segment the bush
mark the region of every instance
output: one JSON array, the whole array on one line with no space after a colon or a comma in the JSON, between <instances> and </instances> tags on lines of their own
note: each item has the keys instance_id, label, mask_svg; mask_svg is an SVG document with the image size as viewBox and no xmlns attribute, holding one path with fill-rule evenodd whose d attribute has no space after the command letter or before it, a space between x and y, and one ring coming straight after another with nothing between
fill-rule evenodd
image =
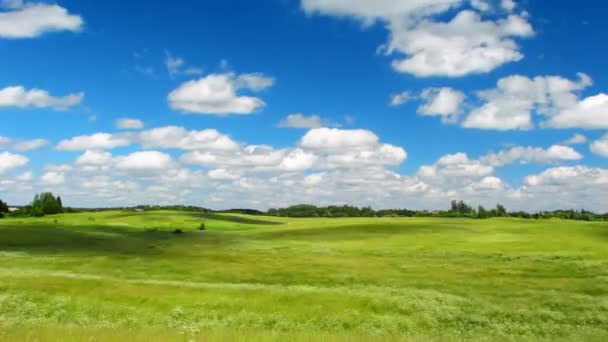
<instances>
[{"instance_id":1,"label":"bush","mask_svg":"<svg viewBox=\"0 0 608 342\"><path fill-rule=\"evenodd\" d=\"M206 229L206 227L205 223L201 223L199 227L199 231L200 230L202 231Z\"/></svg>"}]
</instances>

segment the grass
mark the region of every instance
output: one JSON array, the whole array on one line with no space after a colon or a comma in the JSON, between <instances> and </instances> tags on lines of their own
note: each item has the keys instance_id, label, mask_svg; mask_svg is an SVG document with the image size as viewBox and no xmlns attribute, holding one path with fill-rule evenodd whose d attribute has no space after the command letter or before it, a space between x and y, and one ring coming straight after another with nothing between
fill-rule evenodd
<instances>
[{"instance_id":1,"label":"grass","mask_svg":"<svg viewBox=\"0 0 608 342\"><path fill-rule=\"evenodd\" d=\"M395 218L300 219L161 211L140 213L115 211L0 220L0 341L30 340L43 341L110 341L114 340L153 341L216 340L292 341L495 340L607 340L608 332L608 223L551 220ZM173 234L174 229L184 230L184 234ZM207 230L197 230L203 221Z\"/></svg>"}]
</instances>

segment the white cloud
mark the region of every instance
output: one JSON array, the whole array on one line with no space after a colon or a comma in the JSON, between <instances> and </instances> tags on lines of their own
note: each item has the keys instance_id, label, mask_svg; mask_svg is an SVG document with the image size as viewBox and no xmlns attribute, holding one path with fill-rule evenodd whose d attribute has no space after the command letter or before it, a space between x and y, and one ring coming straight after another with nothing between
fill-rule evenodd
<instances>
[{"instance_id":1,"label":"white cloud","mask_svg":"<svg viewBox=\"0 0 608 342\"><path fill-rule=\"evenodd\" d=\"M516 4L513 0L501 0L501 4L502 8L510 12L511 12L515 9L517 5Z\"/></svg>"},{"instance_id":2,"label":"white cloud","mask_svg":"<svg viewBox=\"0 0 608 342\"><path fill-rule=\"evenodd\" d=\"M455 120L461 111L461 106L466 96L461 92L448 87L441 88L428 88L422 91L421 98L426 102L418 108L418 113L423 115L432 116L441 116L443 122L450 122Z\"/></svg>"},{"instance_id":3,"label":"white cloud","mask_svg":"<svg viewBox=\"0 0 608 342\"><path fill-rule=\"evenodd\" d=\"M65 183L65 175L63 172L57 171L46 171L41 178L42 182L49 185L57 185Z\"/></svg>"},{"instance_id":4,"label":"white cloud","mask_svg":"<svg viewBox=\"0 0 608 342\"><path fill-rule=\"evenodd\" d=\"M545 122L544 126L551 128L573 128L596 129L608 129L608 94L601 93L597 95L588 97L564 109Z\"/></svg>"},{"instance_id":5,"label":"white cloud","mask_svg":"<svg viewBox=\"0 0 608 342\"><path fill-rule=\"evenodd\" d=\"M171 156L165 153L154 151L141 151L132 153L126 156L116 157L115 161L116 163L116 168L120 170L133 171L160 171L165 170L171 167L173 162Z\"/></svg>"},{"instance_id":6,"label":"white cloud","mask_svg":"<svg viewBox=\"0 0 608 342\"><path fill-rule=\"evenodd\" d=\"M16 178L17 181L24 182L31 181L34 177L33 178L33 173L30 171L19 174Z\"/></svg>"},{"instance_id":7,"label":"white cloud","mask_svg":"<svg viewBox=\"0 0 608 342\"><path fill-rule=\"evenodd\" d=\"M470 0L470 3L473 8L481 12L485 12L490 10L492 8L491 7L490 3L486 0Z\"/></svg>"},{"instance_id":8,"label":"white cloud","mask_svg":"<svg viewBox=\"0 0 608 342\"><path fill-rule=\"evenodd\" d=\"M548 169L536 175L526 176L525 181L526 185L532 186L547 185L551 185L555 186L560 185L566 185L565 183L570 181L574 178L578 178L581 177L585 179L583 183L592 184L608 184L608 170L595 169L582 166L576 166L574 167L560 167ZM594 175L594 177L590 177L588 176Z\"/></svg>"},{"instance_id":9,"label":"white cloud","mask_svg":"<svg viewBox=\"0 0 608 342\"><path fill-rule=\"evenodd\" d=\"M305 148L314 149L320 149L324 150L329 149L349 149L377 145L379 140L377 136L371 131L359 129L357 130L346 130L334 128L316 128L307 132L302 139L300 145Z\"/></svg>"},{"instance_id":10,"label":"white cloud","mask_svg":"<svg viewBox=\"0 0 608 342\"><path fill-rule=\"evenodd\" d=\"M111 153L102 151L86 150L76 161L76 165L105 165L109 164L112 159Z\"/></svg>"},{"instance_id":11,"label":"white cloud","mask_svg":"<svg viewBox=\"0 0 608 342\"><path fill-rule=\"evenodd\" d=\"M463 10L448 22L441 21L437 15L462 6L469 1L457 0L404 0L400 1L384 0L358 0L354 1L332 0L302 0L302 7L309 15L314 13L342 17L352 17L362 21L366 26L378 22L385 23L390 33L390 38L385 47L387 54L398 54L405 57L398 57L392 63L395 70L413 74L419 77L439 76L458 77L473 73L481 73L488 72L506 63L517 61L524 58L514 38L526 38L534 35L534 31L525 16L513 14L494 20L483 20L475 11ZM481 0L474 0L469 2L476 10L484 12L490 9L489 3ZM513 8L503 5L507 12L512 12Z\"/></svg>"},{"instance_id":12,"label":"white cloud","mask_svg":"<svg viewBox=\"0 0 608 342\"><path fill-rule=\"evenodd\" d=\"M70 139L60 141L55 148L61 151L73 151L96 150L114 149L112 148L127 146L133 143L132 141L128 136L105 133L96 133L92 135L86 135L74 137Z\"/></svg>"},{"instance_id":13,"label":"white cloud","mask_svg":"<svg viewBox=\"0 0 608 342\"><path fill-rule=\"evenodd\" d=\"M81 103L84 97L84 93L76 93L61 97L55 97L50 95L47 91L39 89L34 89L28 90L21 86L10 86L0 90L0 108L5 107L9 107L26 108L30 107L41 108L52 108L56 110L66 110Z\"/></svg>"},{"instance_id":14,"label":"white cloud","mask_svg":"<svg viewBox=\"0 0 608 342\"><path fill-rule=\"evenodd\" d=\"M144 124L143 121L136 119L126 118L122 118L118 120L117 120L116 124L117 128L122 129L140 129L144 128Z\"/></svg>"},{"instance_id":15,"label":"white cloud","mask_svg":"<svg viewBox=\"0 0 608 342\"><path fill-rule=\"evenodd\" d=\"M561 143L563 145L572 145L583 144L587 142L588 140L586 136L579 133L576 133L570 138L566 140Z\"/></svg>"},{"instance_id":16,"label":"white cloud","mask_svg":"<svg viewBox=\"0 0 608 342\"><path fill-rule=\"evenodd\" d=\"M317 115L312 115L308 116L298 113L290 114L279 122L278 127L285 128L303 128L307 129L325 127L329 126L329 123Z\"/></svg>"},{"instance_id":17,"label":"white cloud","mask_svg":"<svg viewBox=\"0 0 608 342\"><path fill-rule=\"evenodd\" d=\"M312 168L319 157L313 153L305 151L301 149L294 149L283 157L279 166L280 169L290 171L295 171L306 170Z\"/></svg>"},{"instance_id":18,"label":"white cloud","mask_svg":"<svg viewBox=\"0 0 608 342\"><path fill-rule=\"evenodd\" d=\"M546 117L550 117L566 109L576 105L577 101L576 92L585 88L591 84L591 80L586 74L578 73L579 81L573 81L557 76L538 76L532 79L521 75L514 75L500 79L497 84L497 88L479 92L477 96L486 101L482 106L474 109L463 122L462 127L498 130L526 130L534 128L533 113Z\"/></svg>"},{"instance_id":19,"label":"white cloud","mask_svg":"<svg viewBox=\"0 0 608 342\"><path fill-rule=\"evenodd\" d=\"M400 93L392 95L390 105L393 106L399 106L407 102L413 98L412 94L407 91L405 91Z\"/></svg>"},{"instance_id":20,"label":"white cloud","mask_svg":"<svg viewBox=\"0 0 608 342\"><path fill-rule=\"evenodd\" d=\"M273 78L267 77L260 73L250 73L248 74L243 74L238 76L236 80L237 88L249 89L253 91L261 91L274 85L275 81Z\"/></svg>"},{"instance_id":21,"label":"white cloud","mask_svg":"<svg viewBox=\"0 0 608 342\"><path fill-rule=\"evenodd\" d=\"M197 131L196 130L188 131L182 127L174 126L167 126L141 132L139 139L140 143L146 148L173 148L187 150L235 150L239 148L239 144L226 135L220 133L214 129L208 129Z\"/></svg>"},{"instance_id":22,"label":"white cloud","mask_svg":"<svg viewBox=\"0 0 608 342\"><path fill-rule=\"evenodd\" d=\"M579 152L568 146L554 145L546 149L535 147L527 147L517 146L507 150L489 154L480 158L480 161L485 164L497 167L515 163L525 164L530 163L553 164L562 161L577 161L583 159L583 157Z\"/></svg>"},{"instance_id":23,"label":"white cloud","mask_svg":"<svg viewBox=\"0 0 608 342\"><path fill-rule=\"evenodd\" d=\"M465 152L443 155L434 164L421 166L413 175L390 169L406 161L407 153L402 147L386 144L372 131L322 128L311 129L293 146L278 148L267 145L249 145L232 141L227 145L216 142L227 136L215 130L190 131L180 127L168 126L136 133L110 135L104 142L124 137L132 144L141 144L143 149L121 155L113 155L101 148L86 150L70 164L46 165L40 178L34 178L31 170L14 176L11 171L27 164L27 160L7 170L6 153L0 156L0 165L5 168L0 187L11 203L28 203L33 193L50 188L74 206L86 206L185 203L219 208L238 207L268 208L298 203L371 205L376 208L403 207L418 209L437 209L447 207L451 199L462 199L473 205L492 206L496 203L503 203L510 209L539 210L570 207L606 211L608 204L602 197L608 189L608 170L578 166L555 168L527 177L521 186L514 187L494 173L505 165L523 163L552 164L578 161L582 156L570 147L558 145L544 148L518 146L472 159ZM177 160L167 153L149 149L148 143L163 149L176 149L185 151Z\"/></svg>"},{"instance_id":24,"label":"white cloud","mask_svg":"<svg viewBox=\"0 0 608 342\"><path fill-rule=\"evenodd\" d=\"M235 180L240 178L240 175L231 172L225 169L213 169L208 172L208 176L212 179L217 180Z\"/></svg>"},{"instance_id":25,"label":"white cloud","mask_svg":"<svg viewBox=\"0 0 608 342\"><path fill-rule=\"evenodd\" d=\"M200 75L204 72L201 68L195 67L187 67L185 61L181 58L177 57L173 57L168 51L166 53L165 65L169 74L171 78L173 78L179 75Z\"/></svg>"},{"instance_id":26,"label":"white cloud","mask_svg":"<svg viewBox=\"0 0 608 342\"><path fill-rule=\"evenodd\" d=\"M525 178L524 185L520 188L521 195L519 201L524 202L529 210L541 210L545 208L564 208L585 209L605 212L608 207L608 197L604 195L608 192L608 169L594 168L582 166L574 166L572 167L560 167L547 169L538 174L532 175Z\"/></svg>"},{"instance_id":27,"label":"white cloud","mask_svg":"<svg viewBox=\"0 0 608 342\"><path fill-rule=\"evenodd\" d=\"M15 142L12 147L14 150L21 151L28 151L38 149L48 145L49 143L47 140L43 139L35 139L31 140L24 140Z\"/></svg>"},{"instance_id":28,"label":"white cloud","mask_svg":"<svg viewBox=\"0 0 608 342\"><path fill-rule=\"evenodd\" d=\"M2 136L0 136L0 148L5 148L10 145L10 144L12 140L10 138Z\"/></svg>"},{"instance_id":29,"label":"white cloud","mask_svg":"<svg viewBox=\"0 0 608 342\"><path fill-rule=\"evenodd\" d=\"M9 11L0 11L0 38L8 38L12 39L21 38L31 38L39 36L46 32L61 31L81 31L84 22L80 16L71 14L64 8L57 5L53 5L38 3L24 3L20 1L11 0L5 1L1 2Z\"/></svg>"},{"instance_id":30,"label":"white cloud","mask_svg":"<svg viewBox=\"0 0 608 342\"><path fill-rule=\"evenodd\" d=\"M14 140L7 137L0 136L0 148L10 149L18 151L28 151L38 149L45 146L49 144L48 140L43 139L21 140Z\"/></svg>"},{"instance_id":31,"label":"white cloud","mask_svg":"<svg viewBox=\"0 0 608 342\"><path fill-rule=\"evenodd\" d=\"M426 181L432 183L462 182L465 179L480 179L493 173L494 169L493 166L485 165L479 161L470 159L466 153L458 153L454 154L449 154L442 157L433 165L420 167L417 176Z\"/></svg>"},{"instance_id":32,"label":"white cloud","mask_svg":"<svg viewBox=\"0 0 608 342\"><path fill-rule=\"evenodd\" d=\"M263 100L252 96L238 95L237 91L242 89L254 91L260 91L273 85L274 80L259 74L247 74L236 76L232 73L224 74L212 74L200 79L186 82L169 94L168 99L172 109L187 113L200 114L222 115L239 114L250 114L263 108L265 104Z\"/></svg>"},{"instance_id":33,"label":"white cloud","mask_svg":"<svg viewBox=\"0 0 608 342\"><path fill-rule=\"evenodd\" d=\"M438 76L459 77L473 73L486 73L506 63L518 61L524 57L512 37L530 37L535 33L525 18L512 14L507 18L495 22L482 20L480 16L472 11L464 10L447 23L425 20L412 27L410 20L391 21L392 38L387 48L388 53L398 52L405 54L406 58L393 61L393 66L397 71L410 73L420 77Z\"/></svg>"},{"instance_id":34,"label":"white cloud","mask_svg":"<svg viewBox=\"0 0 608 342\"><path fill-rule=\"evenodd\" d=\"M590 144L590 148L592 152L596 154L604 157L608 157L608 134L607 134L595 141Z\"/></svg>"},{"instance_id":35,"label":"white cloud","mask_svg":"<svg viewBox=\"0 0 608 342\"><path fill-rule=\"evenodd\" d=\"M5 173L11 170L19 168L27 164L30 160L26 157L18 154L13 154L8 152L0 153L0 175Z\"/></svg>"},{"instance_id":36,"label":"white cloud","mask_svg":"<svg viewBox=\"0 0 608 342\"><path fill-rule=\"evenodd\" d=\"M424 14L431 14L443 12L453 6L461 4L463 0L403 0L399 1L391 0L355 0L351 1L337 0L302 0L302 8L309 13L318 13L326 15L332 15L344 17L350 16L364 20L369 23L381 19L392 17L405 17L416 16Z\"/></svg>"},{"instance_id":37,"label":"white cloud","mask_svg":"<svg viewBox=\"0 0 608 342\"><path fill-rule=\"evenodd\" d=\"M488 176L486 177L485 177L480 181L474 185L475 188L481 190L489 190L487 189L495 190L499 190L504 188L505 186L504 182L499 178L492 176Z\"/></svg>"}]
</instances>

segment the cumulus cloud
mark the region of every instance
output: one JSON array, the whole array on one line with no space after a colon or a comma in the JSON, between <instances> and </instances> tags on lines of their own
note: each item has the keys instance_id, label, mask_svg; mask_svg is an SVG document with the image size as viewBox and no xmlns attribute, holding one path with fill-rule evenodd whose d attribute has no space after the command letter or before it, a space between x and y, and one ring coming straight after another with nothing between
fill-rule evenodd
<instances>
[{"instance_id":1,"label":"cumulus cloud","mask_svg":"<svg viewBox=\"0 0 608 342\"><path fill-rule=\"evenodd\" d=\"M379 138L371 131L361 129L353 130L345 130L333 128L317 128L307 132L302 139L300 145L303 147L311 149L346 149L378 145Z\"/></svg>"},{"instance_id":2,"label":"cumulus cloud","mask_svg":"<svg viewBox=\"0 0 608 342\"><path fill-rule=\"evenodd\" d=\"M278 127L285 128L302 128L307 129L325 127L330 125L328 121L324 120L318 115L313 115L307 116L303 114L299 113L293 113L295 114L290 114L279 122Z\"/></svg>"},{"instance_id":3,"label":"cumulus cloud","mask_svg":"<svg viewBox=\"0 0 608 342\"><path fill-rule=\"evenodd\" d=\"M577 105L577 92L591 85L592 81L586 74L578 73L579 81L574 81L558 76L538 76L532 79L521 75L515 75L503 78L498 81L495 89L478 92L478 96L485 101L483 105L472 110L462 124L463 127L493 130L528 130L534 128L533 113L537 114L543 117L549 117L548 122L552 122L554 116L572 107ZM556 126L554 123L548 126Z\"/></svg>"},{"instance_id":4,"label":"cumulus cloud","mask_svg":"<svg viewBox=\"0 0 608 342\"><path fill-rule=\"evenodd\" d=\"M422 115L431 116L440 116L443 122L453 122L460 113L462 104L465 99L464 93L448 87L444 87L442 88L428 88L422 91L421 98L426 102L418 108L418 113Z\"/></svg>"},{"instance_id":5,"label":"cumulus cloud","mask_svg":"<svg viewBox=\"0 0 608 342\"><path fill-rule=\"evenodd\" d=\"M196 130L188 131L182 127L174 126L167 126L141 132L139 139L140 143L146 148L173 148L187 150L234 150L239 148L239 144L226 135L222 134L214 129Z\"/></svg>"},{"instance_id":6,"label":"cumulus cloud","mask_svg":"<svg viewBox=\"0 0 608 342\"><path fill-rule=\"evenodd\" d=\"M84 22L80 16L71 14L64 8L57 5L38 3L26 3L16 0L5 0L1 3L7 11L0 11L0 38L7 38L11 39L24 38L33 38L42 35L43 33L57 31L81 31Z\"/></svg>"},{"instance_id":7,"label":"cumulus cloud","mask_svg":"<svg viewBox=\"0 0 608 342\"><path fill-rule=\"evenodd\" d=\"M28 158L22 155L9 153L10 152L4 152L0 154L0 175L4 174L9 171L19 168L25 165L29 162Z\"/></svg>"},{"instance_id":8,"label":"cumulus cloud","mask_svg":"<svg viewBox=\"0 0 608 342\"><path fill-rule=\"evenodd\" d=\"M32 140L24 140L15 142L12 147L14 150L21 151L26 151L35 150L43 147L48 145L49 143L47 140L43 139L34 139Z\"/></svg>"},{"instance_id":9,"label":"cumulus cloud","mask_svg":"<svg viewBox=\"0 0 608 342\"><path fill-rule=\"evenodd\" d=\"M168 100L172 109L186 113L199 114L219 115L242 114L240 115L250 114L259 110L265 106L265 102L260 98L238 94L238 90L247 90L257 92L266 89L274 84L274 79L258 74L245 74L237 76L233 73L226 73L224 74L211 74L199 79L186 82L173 91L168 96Z\"/></svg>"},{"instance_id":10,"label":"cumulus cloud","mask_svg":"<svg viewBox=\"0 0 608 342\"><path fill-rule=\"evenodd\" d=\"M28 201L34 192L51 189L72 205L82 206L186 203L218 208L239 207L267 208L305 202L323 205L338 204L371 205L378 208L397 207L432 209L447 207L451 199L463 199L470 203L488 206L501 203L514 210L524 208L528 210L568 207L606 210L608 203L584 197L588 191L599 197L607 188L606 170L572 166L552 167L556 164L577 162L582 156L571 147L558 145L545 148L519 146L474 158L464 153L455 153L442 156L430 165L424 165L412 173L399 173L395 168L407 160L407 153L404 148L385 143L373 131L358 129L316 128L310 130L293 146L279 148L268 145L251 145L234 141L224 134L212 129L197 131L169 125L140 132L108 134L102 142L123 138L132 144L140 144L142 149L114 155L106 150L107 143L95 144L76 158L72 164L47 165L39 178L28 171L17 176L7 172L27 164L27 159L19 165L3 171L3 181L0 188L8 194L11 202ZM524 163L549 164L554 171L530 175L520 187L514 187L496 174L498 169L506 165ZM0 155L0 165L7 169L6 156ZM567 184L567 191L561 191L563 183ZM156 149L172 149L171 153Z\"/></svg>"},{"instance_id":11,"label":"cumulus cloud","mask_svg":"<svg viewBox=\"0 0 608 342\"><path fill-rule=\"evenodd\" d=\"M7 107L28 108L32 107L37 108L52 108L56 110L66 110L81 103L84 97L84 92L71 94L61 97L55 97L50 95L47 91L39 89L34 89L28 90L21 86L11 86L1 89L0 90L0 108Z\"/></svg>"},{"instance_id":12,"label":"cumulus cloud","mask_svg":"<svg viewBox=\"0 0 608 342\"><path fill-rule=\"evenodd\" d=\"M554 145L546 149L535 147L527 147L517 146L497 153L493 153L483 156L480 160L485 164L491 165L496 167L503 166L515 163L525 164L530 163L553 164L562 161L577 161L583 159L583 155L578 152L569 146Z\"/></svg>"},{"instance_id":13,"label":"cumulus cloud","mask_svg":"<svg viewBox=\"0 0 608 342\"><path fill-rule=\"evenodd\" d=\"M51 185L56 185L65 183L65 176L64 172L58 171L46 171L41 178L41 179L44 184Z\"/></svg>"},{"instance_id":14,"label":"cumulus cloud","mask_svg":"<svg viewBox=\"0 0 608 342\"><path fill-rule=\"evenodd\" d=\"M512 15L497 21L484 21L479 14L468 10L463 10L450 21L445 23L432 20L424 20L412 27L410 20L392 21L390 25L392 36L387 48L388 53L398 52L406 55L406 58L393 60L393 68L398 71L410 73L420 77L438 76L459 77L469 74L489 72L506 63L518 61L524 57L512 37L530 37L535 33L525 17Z\"/></svg>"},{"instance_id":15,"label":"cumulus cloud","mask_svg":"<svg viewBox=\"0 0 608 342\"><path fill-rule=\"evenodd\" d=\"M572 145L583 144L587 142L588 140L586 136L579 133L575 133L572 137L566 140L561 143L563 145Z\"/></svg>"},{"instance_id":16,"label":"cumulus cloud","mask_svg":"<svg viewBox=\"0 0 608 342\"><path fill-rule=\"evenodd\" d=\"M587 208L604 212L608 207L608 197L604 196L608 188L608 169L594 168L582 166L573 166L571 167L558 167L545 170L538 174L527 176L524 181L524 184L520 190L520 197L522 202L526 202L532 210L538 210L544 207L551 208Z\"/></svg>"},{"instance_id":17,"label":"cumulus cloud","mask_svg":"<svg viewBox=\"0 0 608 342\"><path fill-rule=\"evenodd\" d=\"M590 144L590 148L593 153L604 157L608 157L608 134L607 134L595 141Z\"/></svg>"},{"instance_id":18,"label":"cumulus cloud","mask_svg":"<svg viewBox=\"0 0 608 342\"><path fill-rule=\"evenodd\" d=\"M76 159L76 165L105 165L109 164L112 159L111 153L103 151L88 150Z\"/></svg>"},{"instance_id":19,"label":"cumulus cloud","mask_svg":"<svg viewBox=\"0 0 608 342\"><path fill-rule=\"evenodd\" d=\"M125 118L121 118L116 121L116 127L120 129L143 129L144 127L144 122L138 119Z\"/></svg>"},{"instance_id":20,"label":"cumulus cloud","mask_svg":"<svg viewBox=\"0 0 608 342\"><path fill-rule=\"evenodd\" d=\"M509 14L499 19L485 20L477 12L470 10L463 10L447 21L441 21L437 15L462 6L467 2L460 0L415 0L395 1L359 0L355 1L329 0L302 0L302 7L307 13L357 18L367 25L382 21L390 32L390 38L384 49L388 55L399 54L392 64L394 69L400 72L410 73L420 77L438 76L459 77L469 74L489 72L506 63L518 61L523 58L515 39L531 37L535 32L525 16L511 13L515 8L505 1L502 7ZM484 12L490 9L490 5L484 1L479 0L470 2L474 9Z\"/></svg>"},{"instance_id":21,"label":"cumulus cloud","mask_svg":"<svg viewBox=\"0 0 608 342\"><path fill-rule=\"evenodd\" d=\"M403 104L407 102L413 98L412 94L407 91L405 91L400 93L392 95L390 105L395 107Z\"/></svg>"},{"instance_id":22,"label":"cumulus cloud","mask_svg":"<svg viewBox=\"0 0 608 342\"><path fill-rule=\"evenodd\" d=\"M56 149L62 151L72 151L95 150L102 150L125 146L132 144L132 139L125 135L112 134L106 133L96 133L92 135L86 135L74 137L70 139L62 140L57 144Z\"/></svg>"},{"instance_id":23,"label":"cumulus cloud","mask_svg":"<svg viewBox=\"0 0 608 342\"><path fill-rule=\"evenodd\" d=\"M117 157L115 161L117 169L128 171L160 171L168 169L172 165L173 161L170 155L156 151L138 151L125 156Z\"/></svg>"},{"instance_id":24,"label":"cumulus cloud","mask_svg":"<svg viewBox=\"0 0 608 342\"><path fill-rule=\"evenodd\" d=\"M41 148L48 145L50 143L44 139L20 140L14 140L10 138L6 137L0 136L0 148L9 149L19 151L29 151Z\"/></svg>"},{"instance_id":25,"label":"cumulus cloud","mask_svg":"<svg viewBox=\"0 0 608 342\"><path fill-rule=\"evenodd\" d=\"M513 0L501 0L501 4L502 8L506 10L511 12L515 9L517 5L516 4Z\"/></svg>"},{"instance_id":26,"label":"cumulus cloud","mask_svg":"<svg viewBox=\"0 0 608 342\"><path fill-rule=\"evenodd\" d=\"M544 126L551 128L573 128L596 129L608 129L608 94L601 93L597 95L588 97L565 108L545 122Z\"/></svg>"},{"instance_id":27,"label":"cumulus cloud","mask_svg":"<svg viewBox=\"0 0 608 342\"><path fill-rule=\"evenodd\" d=\"M470 159L467 153L460 153L450 154L443 156L434 164L420 167L417 176L429 183L441 184L453 182L460 183L467 179L480 179L493 173L494 169L491 165L486 165L479 161Z\"/></svg>"},{"instance_id":28,"label":"cumulus cloud","mask_svg":"<svg viewBox=\"0 0 608 342\"><path fill-rule=\"evenodd\" d=\"M186 66L185 60L179 57L173 57L167 50L166 54L165 65L170 77L173 78L180 75L200 75L204 72L201 68L189 66Z\"/></svg>"},{"instance_id":29,"label":"cumulus cloud","mask_svg":"<svg viewBox=\"0 0 608 342\"><path fill-rule=\"evenodd\" d=\"M324 128L316 128L306 133L298 145L290 148L276 149L270 146L262 145L239 145L238 149L224 150L199 149L182 155L181 161L188 164L194 164L224 171L229 170L231 174L241 174L251 172L261 172L300 171L315 169L319 170L362 167L369 165L382 168L387 166L398 165L408 157L406 151L400 147L380 143L378 137L370 131L360 130L348 130Z\"/></svg>"}]
</instances>

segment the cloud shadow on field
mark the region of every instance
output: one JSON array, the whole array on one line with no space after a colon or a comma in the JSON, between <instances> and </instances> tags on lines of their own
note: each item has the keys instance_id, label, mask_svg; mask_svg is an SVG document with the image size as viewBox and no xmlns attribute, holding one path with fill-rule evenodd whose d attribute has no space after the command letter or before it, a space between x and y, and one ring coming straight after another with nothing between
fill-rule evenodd
<instances>
[{"instance_id":1,"label":"cloud shadow on field","mask_svg":"<svg viewBox=\"0 0 608 342\"><path fill-rule=\"evenodd\" d=\"M349 225L318 228L312 228L293 230L278 230L266 231L262 234L259 234L256 238L264 240L278 240L282 239L291 240L309 240L316 241L321 240L325 241L338 240L356 240L373 239L398 235L413 234L429 234L443 232L471 232L472 230L464 227L436 225L434 226L422 224L359 224L357 225Z\"/></svg>"},{"instance_id":2,"label":"cloud shadow on field","mask_svg":"<svg viewBox=\"0 0 608 342\"><path fill-rule=\"evenodd\" d=\"M56 254L74 253L92 255L105 255L110 254L152 256L161 254L172 245L178 243L205 245L218 245L230 243L235 239L221 232L199 232L185 229L183 234L175 234L170 230L151 229L147 230L136 230L120 228L100 227L74 228L53 227L46 225L20 225L0 227L0 251L21 251L31 253Z\"/></svg>"}]
</instances>

